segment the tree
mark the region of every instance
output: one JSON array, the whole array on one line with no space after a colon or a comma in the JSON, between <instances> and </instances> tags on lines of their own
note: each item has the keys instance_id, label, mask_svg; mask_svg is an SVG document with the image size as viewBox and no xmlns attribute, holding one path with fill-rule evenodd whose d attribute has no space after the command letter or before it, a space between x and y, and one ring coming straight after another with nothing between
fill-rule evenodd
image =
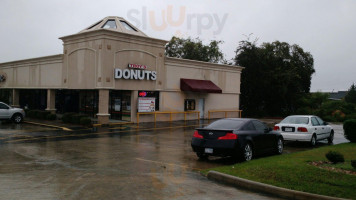
<instances>
[{"instance_id":1,"label":"tree","mask_svg":"<svg viewBox=\"0 0 356 200\"><path fill-rule=\"evenodd\" d=\"M242 73L241 84L241 107L244 111L245 115L259 116L266 116L264 115L275 116L286 115L295 112L298 108L299 99L310 91L311 77L315 71L313 65L313 57L309 52L305 52L302 48L295 44L291 45L285 42L276 41L271 43L264 43L258 47L256 41L252 42L246 40L240 42L236 51L235 64L245 67Z\"/></svg>"},{"instance_id":2,"label":"tree","mask_svg":"<svg viewBox=\"0 0 356 200\"><path fill-rule=\"evenodd\" d=\"M208 45L204 45L199 38L193 39L189 38L185 39L176 37L174 35L165 48L165 52L166 56L179 58L195 60L216 63L221 63L225 62L223 54L219 47L219 45L224 42L220 41L212 40Z\"/></svg>"},{"instance_id":3,"label":"tree","mask_svg":"<svg viewBox=\"0 0 356 200\"><path fill-rule=\"evenodd\" d=\"M345 100L346 102L356 104L356 88L355 84L352 84L346 96L345 95Z\"/></svg>"}]
</instances>

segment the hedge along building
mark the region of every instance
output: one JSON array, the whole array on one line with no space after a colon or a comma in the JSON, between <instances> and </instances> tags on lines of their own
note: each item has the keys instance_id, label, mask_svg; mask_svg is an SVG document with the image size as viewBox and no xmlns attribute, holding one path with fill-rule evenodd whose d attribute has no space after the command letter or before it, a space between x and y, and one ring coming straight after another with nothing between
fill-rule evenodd
<instances>
[{"instance_id":1,"label":"hedge along building","mask_svg":"<svg viewBox=\"0 0 356 200\"><path fill-rule=\"evenodd\" d=\"M60 38L63 42L63 54L4 63L0 63L0 73L1 77L0 86L3 91L9 91L10 95L9 101L13 106L26 107L30 109L44 109L57 113L72 112L84 113L97 118L99 123L108 123L109 119L114 119L137 122L136 113L152 111L182 111L193 110L200 111L200 118L206 117L209 110L226 109L239 109L239 103L241 67L167 57L164 54L167 41L149 37L124 19L119 17L107 17L78 33ZM153 116L145 115L139 121L153 121ZM185 115L175 115L175 119L183 119ZM161 116L156 120L167 120L168 116ZM197 116L187 116L192 119Z\"/></svg>"}]
</instances>

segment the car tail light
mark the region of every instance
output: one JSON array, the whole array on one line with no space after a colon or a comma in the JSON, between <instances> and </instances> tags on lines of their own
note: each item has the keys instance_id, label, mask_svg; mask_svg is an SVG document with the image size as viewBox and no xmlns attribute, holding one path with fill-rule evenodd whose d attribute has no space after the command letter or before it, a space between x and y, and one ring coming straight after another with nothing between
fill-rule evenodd
<instances>
[{"instance_id":1,"label":"car tail light","mask_svg":"<svg viewBox=\"0 0 356 200\"><path fill-rule=\"evenodd\" d=\"M308 132L307 128L303 127L298 127L297 131L300 132Z\"/></svg>"},{"instance_id":2,"label":"car tail light","mask_svg":"<svg viewBox=\"0 0 356 200\"><path fill-rule=\"evenodd\" d=\"M227 135L218 138L218 140L231 140L239 138L238 137L238 135L237 134L229 133L225 134Z\"/></svg>"},{"instance_id":3,"label":"car tail light","mask_svg":"<svg viewBox=\"0 0 356 200\"><path fill-rule=\"evenodd\" d=\"M273 128L274 131L279 131L280 129L280 127L278 126L274 126L274 130Z\"/></svg>"},{"instance_id":4,"label":"car tail light","mask_svg":"<svg viewBox=\"0 0 356 200\"><path fill-rule=\"evenodd\" d=\"M203 136L199 134L197 130L195 130L193 137L198 138L204 139L203 138Z\"/></svg>"}]
</instances>

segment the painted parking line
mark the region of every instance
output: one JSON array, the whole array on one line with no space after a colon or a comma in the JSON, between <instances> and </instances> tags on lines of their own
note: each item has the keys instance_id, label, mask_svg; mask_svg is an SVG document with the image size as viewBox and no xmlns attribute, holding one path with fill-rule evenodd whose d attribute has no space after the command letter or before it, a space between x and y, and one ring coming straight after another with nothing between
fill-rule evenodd
<instances>
[{"instance_id":1,"label":"painted parking line","mask_svg":"<svg viewBox=\"0 0 356 200\"><path fill-rule=\"evenodd\" d=\"M118 122L114 123L109 123L108 125L109 127L119 125L127 125L134 124L134 122ZM93 124L93 127L101 127L107 124Z\"/></svg>"},{"instance_id":2,"label":"painted parking line","mask_svg":"<svg viewBox=\"0 0 356 200\"><path fill-rule=\"evenodd\" d=\"M202 169L190 167L186 165L182 165L173 163L168 163L159 161L149 160L141 158L135 158L135 159L140 161L153 163L158 164L165 166L169 165L170 166L177 166L183 168L195 170L201 171Z\"/></svg>"},{"instance_id":3,"label":"painted parking line","mask_svg":"<svg viewBox=\"0 0 356 200\"><path fill-rule=\"evenodd\" d=\"M23 121L26 123L36 125L50 127L64 130L65 131L72 131L71 129L64 127L57 126L53 125L38 123L37 122Z\"/></svg>"}]
</instances>

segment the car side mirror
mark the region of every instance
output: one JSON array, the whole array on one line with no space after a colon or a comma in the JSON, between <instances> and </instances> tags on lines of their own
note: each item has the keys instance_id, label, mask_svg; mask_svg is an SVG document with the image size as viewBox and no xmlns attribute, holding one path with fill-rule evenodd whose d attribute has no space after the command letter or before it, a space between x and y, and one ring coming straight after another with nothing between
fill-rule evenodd
<instances>
[{"instance_id":1,"label":"car side mirror","mask_svg":"<svg viewBox=\"0 0 356 200\"><path fill-rule=\"evenodd\" d=\"M328 125L328 122L324 122L324 125Z\"/></svg>"}]
</instances>

